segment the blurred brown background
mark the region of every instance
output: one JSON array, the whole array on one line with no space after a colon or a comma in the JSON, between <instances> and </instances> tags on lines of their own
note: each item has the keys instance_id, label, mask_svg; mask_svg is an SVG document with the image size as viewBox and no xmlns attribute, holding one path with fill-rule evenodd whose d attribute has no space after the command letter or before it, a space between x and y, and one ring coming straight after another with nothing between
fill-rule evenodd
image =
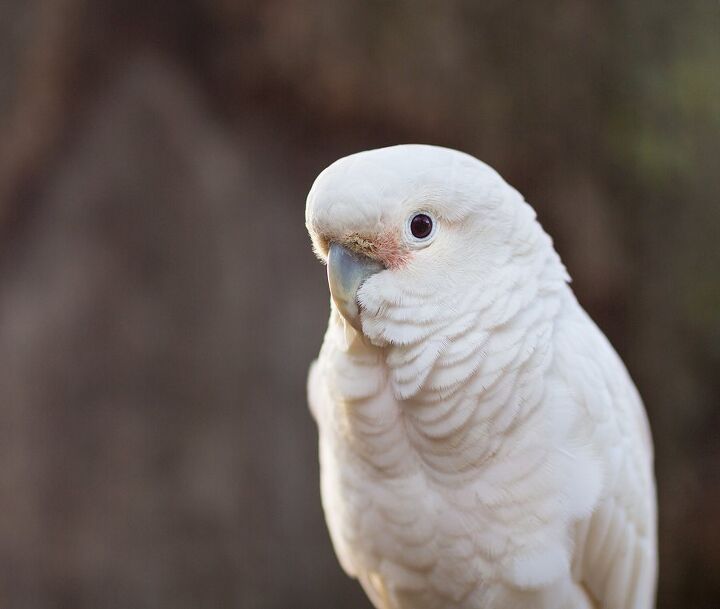
<instances>
[{"instance_id":1,"label":"blurred brown background","mask_svg":"<svg viewBox=\"0 0 720 609\"><path fill-rule=\"evenodd\" d=\"M3 0L0 14L0 607L16 609L225 608L260 609L370 608L358 585L344 577L332 553L319 506L314 424L305 406L306 368L319 347L329 307L323 269L313 258L303 224L304 198L315 175L334 158L361 149L402 142L429 142L465 149L493 165L534 204L571 272L579 298L621 352L645 399L655 434L660 501L661 567L659 608L716 609L720 602L720 5L717 1L427 1Z\"/></svg>"}]
</instances>

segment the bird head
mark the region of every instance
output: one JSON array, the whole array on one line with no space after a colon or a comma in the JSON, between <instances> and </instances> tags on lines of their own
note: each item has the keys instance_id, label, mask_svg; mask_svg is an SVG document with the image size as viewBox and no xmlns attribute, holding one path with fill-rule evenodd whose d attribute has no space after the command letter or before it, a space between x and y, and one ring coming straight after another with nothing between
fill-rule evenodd
<instances>
[{"instance_id":1,"label":"bird head","mask_svg":"<svg viewBox=\"0 0 720 609\"><path fill-rule=\"evenodd\" d=\"M330 290L335 309L346 322L376 346L410 345L431 336L436 340L451 341L453 334L476 325L484 310L486 324L499 323L522 303L512 297L522 291L529 298L548 257L557 259L550 240L538 225L532 208L492 168L467 154L444 148L425 145L402 145L357 153L334 162L318 176L307 198L306 223L317 255L326 263ZM505 306L492 306L504 299Z\"/></svg>"}]
</instances>

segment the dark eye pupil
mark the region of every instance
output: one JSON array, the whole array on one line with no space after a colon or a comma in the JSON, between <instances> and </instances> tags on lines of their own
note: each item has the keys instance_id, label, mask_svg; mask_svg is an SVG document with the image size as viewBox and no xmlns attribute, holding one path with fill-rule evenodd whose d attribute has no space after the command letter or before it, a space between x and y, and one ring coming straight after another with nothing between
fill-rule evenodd
<instances>
[{"instance_id":1,"label":"dark eye pupil","mask_svg":"<svg viewBox=\"0 0 720 609\"><path fill-rule=\"evenodd\" d=\"M425 214L417 214L412 219L410 225L411 232L414 237L419 239L423 239L429 236L432 231L433 224L431 218Z\"/></svg>"}]
</instances>

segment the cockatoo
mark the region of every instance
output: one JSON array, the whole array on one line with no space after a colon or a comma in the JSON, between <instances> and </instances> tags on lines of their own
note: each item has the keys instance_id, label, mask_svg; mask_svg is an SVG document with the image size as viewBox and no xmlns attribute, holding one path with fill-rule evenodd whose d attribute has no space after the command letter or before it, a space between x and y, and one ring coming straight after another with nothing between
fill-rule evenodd
<instances>
[{"instance_id":1,"label":"cockatoo","mask_svg":"<svg viewBox=\"0 0 720 609\"><path fill-rule=\"evenodd\" d=\"M330 321L321 350L309 373L309 404L319 430L322 502L334 549L345 572L358 579L377 609L650 609L654 602L657 569L655 492L652 441L643 404L619 356L573 296L566 271L530 205L489 166L462 152L427 145L403 145L357 153L334 162L317 177L307 198L306 223L317 255L326 262L331 299Z\"/></svg>"}]
</instances>

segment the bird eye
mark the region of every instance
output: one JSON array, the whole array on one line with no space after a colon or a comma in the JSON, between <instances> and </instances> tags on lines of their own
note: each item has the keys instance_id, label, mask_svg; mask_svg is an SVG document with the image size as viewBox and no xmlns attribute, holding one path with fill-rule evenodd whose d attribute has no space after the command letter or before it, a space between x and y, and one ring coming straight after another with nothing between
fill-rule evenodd
<instances>
[{"instance_id":1,"label":"bird eye","mask_svg":"<svg viewBox=\"0 0 720 609\"><path fill-rule=\"evenodd\" d=\"M418 239L423 240L427 238L432 234L433 228L433 221L426 213L418 213L413 216L410 221L410 231L415 238Z\"/></svg>"}]
</instances>

